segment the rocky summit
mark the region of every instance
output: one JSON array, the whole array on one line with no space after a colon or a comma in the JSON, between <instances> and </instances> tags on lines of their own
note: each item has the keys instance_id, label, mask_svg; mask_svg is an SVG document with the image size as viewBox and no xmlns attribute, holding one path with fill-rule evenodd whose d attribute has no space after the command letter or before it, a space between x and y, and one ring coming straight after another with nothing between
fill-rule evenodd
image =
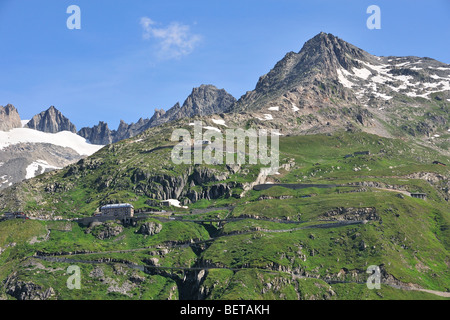
<instances>
[{"instance_id":1,"label":"rocky summit","mask_svg":"<svg viewBox=\"0 0 450 320\"><path fill-rule=\"evenodd\" d=\"M178 119L197 116L204 116L221 113L228 109L237 100L223 89L219 89L212 85L201 85L200 87L194 88L181 107L182 108L176 107L177 112L172 115L168 118L168 121L178 120Z\"/></svg>"},{"instance_id":2,"label":"rocky summit","mask_svg":"<svg viewBox=\"0 0 450 320\"><path fill-rule=\"evenodd\" d=\"M63 131L69 131L75 133L77 132L75 125L70 122L62 113L53 106L50 107L50 108L36 115L26 124L26 128L34 129L40 131L50 133L55 133Z\"/></svg>"}]
</instances>

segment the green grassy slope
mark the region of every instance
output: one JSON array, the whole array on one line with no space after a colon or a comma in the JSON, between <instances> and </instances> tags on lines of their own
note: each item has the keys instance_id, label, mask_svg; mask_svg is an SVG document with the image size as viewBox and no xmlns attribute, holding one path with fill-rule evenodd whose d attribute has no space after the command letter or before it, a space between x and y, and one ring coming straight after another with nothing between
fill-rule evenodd
<instances>
[{"instance_id":1,"label":"green grassy slope","mask_svg":"<svg viewBox=\"0 0 450 320\"><path fill-rule=\"evenodd\" d=\"M180 220L161 222L154 217L146 221L163 225L160 233L147 237L137 232L144 221L135 226L124 226L120 233L104 240L96 237L106 226L90 233L87 228L68 221L0 221L0 247L5 248L0 257L0 280L3 284L0 295L9 299L15 298L7 291L7 280L31 282L45 289L52 288L55 292L52 298L71 299L176 299L185 297L208 299L436 299L442 297L419 291L410 291L389 286L393 284L446 292L450 291L450 227L450 212L448 202L449 167L431 164L436 160L450 164L449 159L432 150L408 141L389 139L362 133L339 132L333 135L294 136L280 138L280 163L296 162L289 170L280 169L278 174L267 178L274 183L296 183L337 184L332 188L310 188L294 190L279 186L261 191L250 190L240 199L243 183L255 181L260 166L244 166L239 173L233 173L224 166L199 166L214 173L217 178L205 184L205 189L217 184L228 184L235 195L201 200L178 212L186 214L195 209L232 206L231 210L220 209L180 216ZM92 157L62 170L43 175L3 192L0 196L2 210L24 209L37 214L47 213L65 218L90 215L100 204L117 201L133 203L137 208L158 208L151 179L185 176L190 182L193 167L188 165L176 166L166 161L171 149L147 152L156 146L168 144L169 129L162 127L153 132L106 147ZM31 258L36 252L71 259L79 259L84 279L82 291L66 289L65 282L69 262L52 262ZM125 266L127 262L142 266L188 268L209 268L199 282L191 285L188 295L181 278L193 276L187 271L161 269L145 272ZM385 283L380 290L369 290L365 285L368 265L381 266ZM217 219L234 219L222 223L198 224L188 220ZM399 192L426 192L427 200L416 199ZM101 268L104 275L103 281L93 276L95 268ZM369 155L343 157L358 151L370 151ZM355 220L362 223L346 225L338 222ZM188 183L185 191L201 189ZM320 225L337 222L336 226L324 228ZM332 280L348 282L339 284L327 283Z\"/></svg>"}]
</instances>

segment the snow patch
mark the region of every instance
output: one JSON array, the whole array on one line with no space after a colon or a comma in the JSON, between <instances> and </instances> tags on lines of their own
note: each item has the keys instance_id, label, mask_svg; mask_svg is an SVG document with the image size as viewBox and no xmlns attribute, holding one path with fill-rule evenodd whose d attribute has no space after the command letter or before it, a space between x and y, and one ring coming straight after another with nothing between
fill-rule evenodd
<instances>
[{"instance_id":1,"label":"snow patch","mask_svg":"<svg viewBox=\"0 0 450 320\"><path fill-rule=\"evenodd\" d=\"M293 103L291 103L292 107L292 110L295 112L299 110L301 110Z\"/></svg>"},{"instance_id":2,"label":"snow patch","mask_svg":"<svg viewBox=\"0 0 450 320\"><path fill-rule=\"evenodd\" d=\"M377 75L371 78L372 81L380 84L384 84L392 79L389 78L381 75Z\"/></svg>"},{"instance_id":3,"label":"snow patch","mask_svg":"<svg viewBox=\"0 0 450 320\"><path fill-rule=\"evenodd\" d=\"M347 70L340 68L338 70L337 68L338 79L341 84L345 87L350 88L354 85L354 83L348 80L344 75L345 74L351 75L350 74Z\"/></svg>"},{"instance_id":4,"label":"snow patch","mask_svg":"<svg viewBox=\"0 0 450 320\"><path fill-rule=\"evenodd\" d=\"M268 110L271 111L279 111L279 107L277 106L273 107L269 107Z\"/></svg>"},{"instance_id":5,"label":"snow patch","mask_svg":"<svg viewBox=\"0 0 450 320\"><path fill-rule=\"evenodd\" d=\"M217 131L217 132L221 133L221 130L215 127L210 126L206 126L205 128L204 126L204 129L209 130Z\"/></svg>"},{"instance_id":6,"label":"snow patch","mask_svg":"<svg viewBox=\"0 0 450 320\"><path fill-rule=\"evenodd\" d=\"M170 199L166 200L169 204L171 206L183 208L189 208L186 206L181 206L180 201L176 199Z\"/></svg>"},{"instance_id":7,"label":"snow patch","mask_svg":"<svg viewBox=\"0 0 450 320\"><path fill-rule=\"evenodd\" d=\"M365 68L357 69L358 68L353 68L352 71L354 72L355 76L360 77L358 78L366 79L372 74L371 71Z\"/></svg>"},{"instance_id":8,"label":"snow patch","mask_svg":"<svg viewBox=\"0 0 450 320\"><path fill-rule=\"evenodd\" d=\"M49 165L45 160L36 160L36 161L29 165L26 169L26 174L25 179L29 179L35 177L36 175L44 173L46 169L61 169L61 168Z\"/></svg>"},{"instance_id":9,"label":"snow patch","mask_svg":"<svg viewBox=\"0 0 450 320\"><path fill-rule=\"evenodd\" d=\"M429 66L428 68L437 70L441 70L445 71L450 70L450 68L446 67L435 67Z\"/></svg>"},{"instance_id":10,"label":"snow patch","mask_svg":"<svg viewBox=\"0 0 450 320\"><path fill-rule=\"evenodd\" d=\"M211 130L216 131L221 133L221 130L215 127L209 126L204 126L206 127L202 127L207 130ZM195 126L195 123L189 123L189 126Z\"/></svg>"},{"instance_id":11,"label":"snow patch","mask_svg":"<svg viewBox=\"0 0 450 320\"><path fill-rule=\"evenodd\" d=\"M225 120L221 119L211 119L213 123L227 127L226 123L225 125Z\"/></svg>"},{"instance_id":12,"label":"snow patch","mask_svg":"<svg viewBox=\"0 0 450 320\"><path fill-rule=\"evenodd\" d=\"M271 114L264 114L264 118L255 117L261 121L272 120L273 120L273 118Z\"/></svg>"}]
</instances>

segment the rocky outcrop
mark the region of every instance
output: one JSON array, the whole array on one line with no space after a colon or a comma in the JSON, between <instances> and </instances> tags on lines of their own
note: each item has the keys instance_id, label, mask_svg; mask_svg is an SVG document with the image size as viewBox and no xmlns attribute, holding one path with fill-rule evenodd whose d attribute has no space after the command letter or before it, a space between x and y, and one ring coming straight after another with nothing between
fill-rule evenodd
<instances>
[{"instance_id":1,"label":"rocky outcrop","mask_svg":"<svg viewBox=\"0 0 450 320\"><path fill-rule=\"evenodd\" d=\"M135 232L137 233L150 236L157 234L162 230L162 225L158 223L152 222L154 221L150 221L142 224L140 228Z\"/></svg>"},{"instance_id":2,"label":"rocky outcrop","mask_svg":"<svg viewBox=\"0 0 450 320\"><path fill-rule=\"evenodd\" d=\"M55 295L55 290L51 287L46 289L43 287L32 282L26 282L18 279L17 274L13 273L6 279L5 283L6 293L11 296L19 300L47 300L51 298Z\"/></svg>"},{"instance_id":3,"label":"rocky outcrop","mask_svg":"<svg viewBox=\"0 0 450 320\"><path fill-rule=\"evenodd\" d=\"M123 226L118 223L114 221L109 221L102 223L93 225L84 232L89 233L91 233L97 238L101 240L108 239L115 237L119 235L123 232Z\"/></svg>"},{"instance_id":4,"label":"rocky outcrop","mask_svg":"<svg viewBox=\"0 0 450 320\"><path fill-rule=\"evenodd\" d=\"M50 108L33 117L25 126L27 128L33 129L44 132L51 133L55 133L63 131L69 131L75 133L77 132L75 125L71 123L69 119L65 117L62 113L53 106L50 107Z\"/></svg>"},{"instance_id":5,"label":"rocky outcrop","mask_svg":"<svg viewBox=\"0 0 450 320\"><path fill-rule=\"evenodd\" d=\"M150 120L151 123L155 123L159 118L163 117L166 113L166 111L162 109L155 109L155 110L154 114Z\"/></svg>"},{"instance_id":6,"label":"rocky outcrop","mask_svg":"<svg viewBox=\"0 0 450 320\"><path fill-rule=\"evenodd\" d=\"M91 144L106 145L113 143L114 138L113 133L109 128L107 123L100 121L99 124L91 128L87 127L82 128L77 134L87 139Z\"/></svg>"},{"instance_id":7,"label":"rocky outcrop","mask_svg":"<svg viewBox=\"0 0 450 320\"><path fill-rule=\"evenodd\" d=\"M8 131L15 128L21 128L22 126L20 117L17 110L13 105L9 104L4 107L0 105L0 131Z\"/></svg>"},{"instance_id":8,"label":"rocky outcrop","mask_svg":"<svg viewBox=\"0 0 450 320\"><path fill-rule=\"evenodd\" d=\"M141 169L136 169L131 178L136 185L135 191L142 192L152 199L164 200L173 199L180 199L184 205L202 199L215 199L224 196L231 196L233 185L232 183L223 183L219 181L226 180L230 172L223 172L206 167L189 167L180 175L176 176L165 174L155 174L151 172L146 172ZM217 182L212 184L211 182Z\"/></svg>"}]
</instances>

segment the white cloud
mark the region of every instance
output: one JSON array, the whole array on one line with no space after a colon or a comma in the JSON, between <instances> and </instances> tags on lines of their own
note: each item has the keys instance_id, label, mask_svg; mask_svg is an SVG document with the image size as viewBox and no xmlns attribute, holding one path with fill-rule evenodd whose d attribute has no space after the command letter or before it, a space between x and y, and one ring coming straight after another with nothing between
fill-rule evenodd
<instances>
[{"instance_id":1,"label":"white cloud","mask_svg":"<svg viewBox=\"0 0 450 320\"><path fill-rule=\"evenodd\" d=\"M166 27L158 27L156 22L147 17L142 17L140 23L143 29L143 38L146 40L154 39L158 40L157 47L158 45L158 51L157 53L160 58L167 59L178 58L192 53L201 40L201 36L197 34L193 34L190 30L190 26L181 24L177 22L172 22Z\"/></svg>"}]
</instances>

